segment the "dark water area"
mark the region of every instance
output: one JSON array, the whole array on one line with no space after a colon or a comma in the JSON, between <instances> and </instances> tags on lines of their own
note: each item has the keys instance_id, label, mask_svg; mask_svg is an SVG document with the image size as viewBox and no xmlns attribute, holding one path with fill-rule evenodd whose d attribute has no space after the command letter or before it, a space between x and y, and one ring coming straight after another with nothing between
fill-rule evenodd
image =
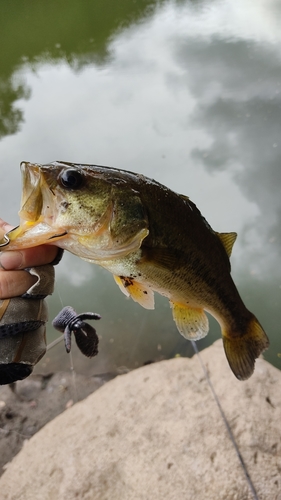
<instances>
[{"instance_id":1,"label":"dark water area","mask_svg":"<svg viewBox=\"0 0 281 500\"><path fill-rule=\"evenodd\" d=\"M17 225L21 188L19 165L22 160L43 163L59 160L106 165L142 173L191 198L216 231L235 231L239 234L231 258L233 278L248 308L256 314L268 334L271 344L264 357L281 369L281 270L280 265L281 241L280 221L281 215L281 67L280 2L268 1L141 1L53 1L35 4L30 1L10 2L2 6L0 21L0 140L1 168L0 173L1 217ZM79 312L91 310L102 314L102 320L96 325L100 338L100 352L97 358L88 361L73 347L73 365L78 372L90 374L130 369L152 360L193 355L192 345L177 333L167 299L157 297L155 311L147 311L122 295L109 272L67 254L58 267L55 293L49 300L51 319L65 305L71 305ZM38 366L39 372L69 368L69 358L61 344L48 352ZM221 335L218 325L211 319L209 335L197 344L201 349L209 345ZM58 334L48 325L48 342L54 340Z\"/></svg>"}]
</instances>

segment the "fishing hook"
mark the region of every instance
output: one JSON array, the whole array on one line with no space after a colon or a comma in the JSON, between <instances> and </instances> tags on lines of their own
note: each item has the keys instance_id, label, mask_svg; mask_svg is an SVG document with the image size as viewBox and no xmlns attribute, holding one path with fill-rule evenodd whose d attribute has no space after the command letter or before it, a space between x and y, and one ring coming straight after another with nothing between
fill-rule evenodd
<instances>
[{"instance_id":1,"label":"fishing hook","mask_svg":"<svg viewBox=\"0 0 281 500\"><path fill-rule=\"evenodd\" d=\"M0 247L2 247L7 246L10 242L10 240L8 236L6 235L8 234L4 234L2 240L2 242L4 238L4 242L0 243Z\"/></svg>"},{"instance_id":2,"label":"fishing hook","mask_svg":"<svg viewBox=\"0 0 281 500\"><path fill-rule=\"evenodd\" d=\"M16 226L5 234L3 236L2 241L4 238L4 242L0 243L0 247L2 247L6 246L10 243L10 239L8 235L12 232L19 228L19 224L18 226Z\"/></svg>"}]
</instances>

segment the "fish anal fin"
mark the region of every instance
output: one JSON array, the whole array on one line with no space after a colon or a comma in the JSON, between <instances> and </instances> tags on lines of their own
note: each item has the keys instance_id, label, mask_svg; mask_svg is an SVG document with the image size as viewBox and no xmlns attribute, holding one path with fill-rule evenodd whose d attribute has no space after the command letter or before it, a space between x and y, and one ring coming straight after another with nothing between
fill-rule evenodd
<instances>
[{"instance_id":1,"label":"fish anal fin","mask_svg":"<svg viewBox=\"0 0 281 500\"><path fill-rule=\"evenodd\" d=\"M223 245L228 256L229 258L231 255L232 249L235 242L237 238L237 233L233 232L227 233L222 233L216 232L217 235L221 241Z\"/></svg>"},{"instance_id":2,"label":"fish anal fin","mask_svg":"<svg viewBox=\"0 0 281 500\"><path fill-rule=\"evenodd\" d=\"M239 333L228 331L224 328L222 330L224 347L226 356L231 369L236 377L240 380L246 380L251 376L254 370L255 360L269 345L269 341L267 336L260 324L253 314L250 318L251 319L247 322L245 330Z\"/></svg>"},{"instance_id":3,"label":"fish anal fin","mask_svg":"<svg viewBox=\"0 0 281 500\"><path fill-rule=\"evenodd\" d=\"M117 276L113 276L116 282L121 290L127 297L131 296L132 299L146 309L154 309L154 292L150 287L146 286L141 283L137 282L134 278L129 277Z\"/></svg>"},{"instance_id":4,"label":"fish anal fin","mask_svg":"<svg viewBox=\"0 0 281 500\"><path fill-rule=\"evenodd\" d=\"M203 309L199 308L189 307L188 305L184 305L180 303L174 302L171 299L170 303L172 308L173 313L173 317L179 331L186 339L191 340L198 340L206 336L209 330L209 324L208 319Z\"/></svg>"}]
</instances>

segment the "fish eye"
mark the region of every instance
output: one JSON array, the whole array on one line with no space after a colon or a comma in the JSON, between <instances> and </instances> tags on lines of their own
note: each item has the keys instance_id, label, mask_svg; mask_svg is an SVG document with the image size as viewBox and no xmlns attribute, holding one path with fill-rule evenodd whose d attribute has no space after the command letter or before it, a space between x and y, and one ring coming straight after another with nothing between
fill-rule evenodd
<instances>
[{"instance_id":1,"label":"fish eye","mask_svg":"<svg viewBox=\"0 0 281 500\"><path fill-rule=\"evenodd\" d=\"M72 169L65 169L60 175L60 181L63 187L67 189L79 189L81 186L83 182L83 177L82 173L78 170Z\"/></svg>"}]
</instances>

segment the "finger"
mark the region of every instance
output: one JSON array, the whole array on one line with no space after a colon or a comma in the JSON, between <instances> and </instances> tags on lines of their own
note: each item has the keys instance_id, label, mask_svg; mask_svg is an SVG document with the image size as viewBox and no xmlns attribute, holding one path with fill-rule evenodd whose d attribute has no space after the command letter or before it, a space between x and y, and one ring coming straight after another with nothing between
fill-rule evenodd
<instances>
[{"instance_id":1,"label":"finger","mask_svg":"<svg viewBox=\"0 0 281 500\"><path fill-rule=\"evenodd\" d=\"M3 251L0 255L0 265L6 270L19 269L23 269L27 267L36 266L47 264L53 262L56 256L58 251L57 247L49 245L41 245L41 246L30 248L20 251Z\"/></svg>"},{"instance_id":2,"label":"finger","mask_svg":"<svg viewBox=\"0 0 281 500\"><path fill-rule=\"evenodd\" d=\"M2 238L4 234L14 228L12 227L14 226L12 226L7 223L2 219L0 217L0 238Z\"/></svg>"},{"instance_id":3,"label":"finger","mask_svg":"<svg viewBox=\"0 0 281 500\"><path fill-rule=\"evenodd\" d=\"M6 271L0 269L0 299L5 299L20 296L26 292L32 285L36 283L37 279L36 276L31 276L28 272L24 271Z\"/></svg>"}]
</instances>

